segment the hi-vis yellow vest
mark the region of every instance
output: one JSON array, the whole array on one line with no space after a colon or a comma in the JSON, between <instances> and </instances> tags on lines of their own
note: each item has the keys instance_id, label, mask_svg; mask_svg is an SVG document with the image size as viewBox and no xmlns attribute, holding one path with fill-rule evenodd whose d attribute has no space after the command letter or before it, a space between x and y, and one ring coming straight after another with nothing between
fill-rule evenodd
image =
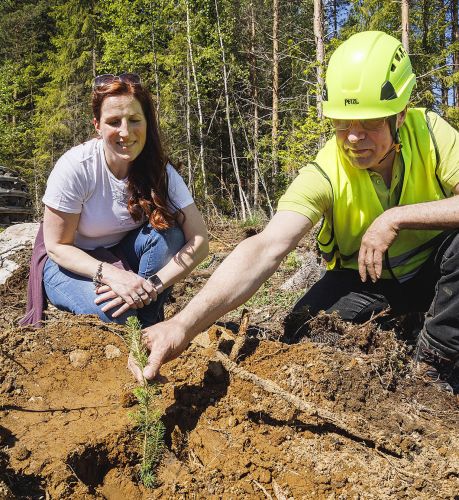
<instances>
[{"instance_id":1,"label":"hi-vis yellow vest","mask_svg":"<svg viewBox=\"0 0 459 500\"><path fill-rule=\"evenodd\" d=\"M319 248L327 263L327 269L347 268L358 270L357 259L362 238L370 224L384 211L372 183L368 171L355 168L340 154L333 137L319 153L314 164L330 183L333 191L333 205L326 215L317 238ZM425 109L416 108L408 110L404 124L400 130L402 160L404 164L404 173L402 189L397 205L406 205L442 199L447 196L435 171L440 160L438 150ZM412 277L427 259L433 250L445 236L445 232L436 230L422 230L406 229L400 231L399 235L386 253L383 266L382 279L396 278L403 282Z\"/></svg>"}]
</instances>

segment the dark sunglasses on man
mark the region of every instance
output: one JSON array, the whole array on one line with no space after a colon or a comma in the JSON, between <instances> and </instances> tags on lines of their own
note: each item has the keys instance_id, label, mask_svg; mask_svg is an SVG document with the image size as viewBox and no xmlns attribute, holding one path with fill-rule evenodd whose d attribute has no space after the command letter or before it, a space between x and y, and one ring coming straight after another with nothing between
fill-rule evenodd
<instances>
[{"instance_id":1,"label":"dark sunglasses on man","mask_svg":"<svg viewBox=\"0 0 459 500\"><path fill-rule=\"evenodd\" d=\"M119 75L107 74L100 75L95 77L94 82L94 88L103 87L101 86L109 85L115 81L120 81L124 83L127 83L135 85L141 85L141 79L139 75L135 73L123 73Z\"/></svg>"}]
</instances>

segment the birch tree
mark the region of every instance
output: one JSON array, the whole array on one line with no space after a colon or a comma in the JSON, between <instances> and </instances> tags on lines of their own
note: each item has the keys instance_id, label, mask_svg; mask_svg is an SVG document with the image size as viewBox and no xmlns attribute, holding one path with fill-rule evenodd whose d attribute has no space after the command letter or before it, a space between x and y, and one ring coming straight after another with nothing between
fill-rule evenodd
<instances>
[{"instance_id":1,"label":"birch tree","mask_svg":"<svg viewBox=\"0 0 459 500\"><path fill-rule=\"evenodd\" d=\"M408 54L409 52L409 0L401 0L401 22L402 26L401 30L402 34L402 44Z\"/></svg>"},{"instance_id":2,"label":"birch tree","mask_svg":"<svg viewBox=\"0 0 459 500\"><path fill-rule=\"evenodd\" d=\"M459 8L458 4L459 4L458 0L451 0L451 40L454 44L453 55L453 68L452 68L454 77L453 80L453 105L457 108L459 108L459 14L458 10Z\"/></svg>"},{"instance_id":3,"label":"birch tree","mask_svg":"<svg viewBox=\"0 0 459 500\"><path fill-rule=\"evenodd\" d=\"M242 217L243 221L247 219L247 215L252 216L250 205L242 185L233 133L230 111L229 95L228 88L228 77L224 45L221 31L219 11L218 8L218 0L215 0L218 39L220 44L221 53L224 90L225 104L225 114L227 123L230 146L231 159L237 184Z\"/></svg>"},{"instance_id":4,"label":"birch tree","mask_svg":"<svg viewBox=\"0 0 459 500\"><path fill-rule=\"evenodd\" d=\"M256 38L255 25L255 15L253 1L250 1L250 37L251 41L250 56L250 71L253 107L253 204L255 209L258 208L259 180L259 170L258 150L259 128L258 101L257 63L256 62L255 43Z\"/></svg>"},{"instance_id":5,"label":"birch tree","mask_svg":"<svg viewBox=\"0 0 459 500\"><path fill-rule=\"evenodd\" d=\"M187 33L188 55L188 59L192 72L196 96L199 124L199 141L200 145L199 162L201 166L201 174L202 178L204 199L208 198L207 184L204 157L204 140L203 133L204 125L200 94L193 54L193 49L191 37L190 20L189 1L185 0L186 6L186 19Z\"/></svg>"},{"instance_id":6,"label":"birch tree","mask_svg":"<svg viewBox=\"0 0 459 500\"><path fill-rule=\"evenodd\" d=\"M279 34L279 0L273 0L273 61L273 65L272 70L273 74L272 87L272 154L273 174L276 175L278 171L278 145L279 123L279 42L278 38Z\"/></svg>"},{"instance_id":7,"label":"birch tree","mask_svg":"<svg viewBox=\"0 0 459 500\"><path fill-rule=\"evenodd\" d=\"M325 56L323 37L322 3L322 0L314 0L314 34L316 49L317 75L316 95L317 109L317 115L319 120L323 120L322 101L322 94L324 85L323 71ZM319 141L321 147L324 143L324 138L321 134Z\"/></svg>"}]
</instances>

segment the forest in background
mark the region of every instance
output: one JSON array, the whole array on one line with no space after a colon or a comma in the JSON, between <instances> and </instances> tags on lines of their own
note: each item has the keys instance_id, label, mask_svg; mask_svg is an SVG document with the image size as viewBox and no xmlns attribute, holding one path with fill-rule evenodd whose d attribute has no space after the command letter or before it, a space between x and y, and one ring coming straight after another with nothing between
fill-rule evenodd
<instances>
[{"instance_id":1,"label":"forest in background","mask_svg":"<svg viewBox=\"0 0 459 500\"><path fill-rule=\"evenodd\" d=\"M184 177L200 206L243 219L272 214L279 196L301 166L313 157L331 130L328 121L321 118L321 89L326 62L336 46L353 33L364 30L383 30L405 42L418 80L412 96L412 105L432 108L455 126L459 127L459 41L458 0L406 0L398 1L360 0L94 0L0 0L0 164L17 170L29 183L38 218L41 210L40 200L49 173L58 157L69 148L93 137L93 127L89 101L94 75L107 73L138 72L154 96L161 128L169 155Z\"/></svg>"}]
</instances>

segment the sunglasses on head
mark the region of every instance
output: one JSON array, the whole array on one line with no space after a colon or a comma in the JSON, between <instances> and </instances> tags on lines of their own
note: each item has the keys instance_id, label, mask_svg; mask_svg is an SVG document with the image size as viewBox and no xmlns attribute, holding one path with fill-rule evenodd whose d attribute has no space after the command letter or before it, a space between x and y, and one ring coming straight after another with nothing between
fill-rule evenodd
<instances>
[{"instance_id":1,"label":"sunglasses on head","mask_svg":"<svg viewBox=\"0 0 459 500\"><path fill-rule=\"evenodd\" d=\"M111 84L115 81L120 81L126 83L137 85L141 84L141 79L139 75L135 73L123 73L119 75L107 74L100 75L95 77L94 82L94 88L95 88Z\"/></svg>"},{"instance_id":2,"label":"sunglasses on head","mask_svg":"<svg viewBox=\"0 0 459 500\"><path fill-rule=\"evenodd\" d=\"M361 124L362 128L368 131L374 131L381 130L384 126L388 117L381 117L383 118L367 119L358 120L336 119L332 119L333 127L338 131L342 131L349 130L353 122L358 122Z\"/></svg>"}]
</instances>

